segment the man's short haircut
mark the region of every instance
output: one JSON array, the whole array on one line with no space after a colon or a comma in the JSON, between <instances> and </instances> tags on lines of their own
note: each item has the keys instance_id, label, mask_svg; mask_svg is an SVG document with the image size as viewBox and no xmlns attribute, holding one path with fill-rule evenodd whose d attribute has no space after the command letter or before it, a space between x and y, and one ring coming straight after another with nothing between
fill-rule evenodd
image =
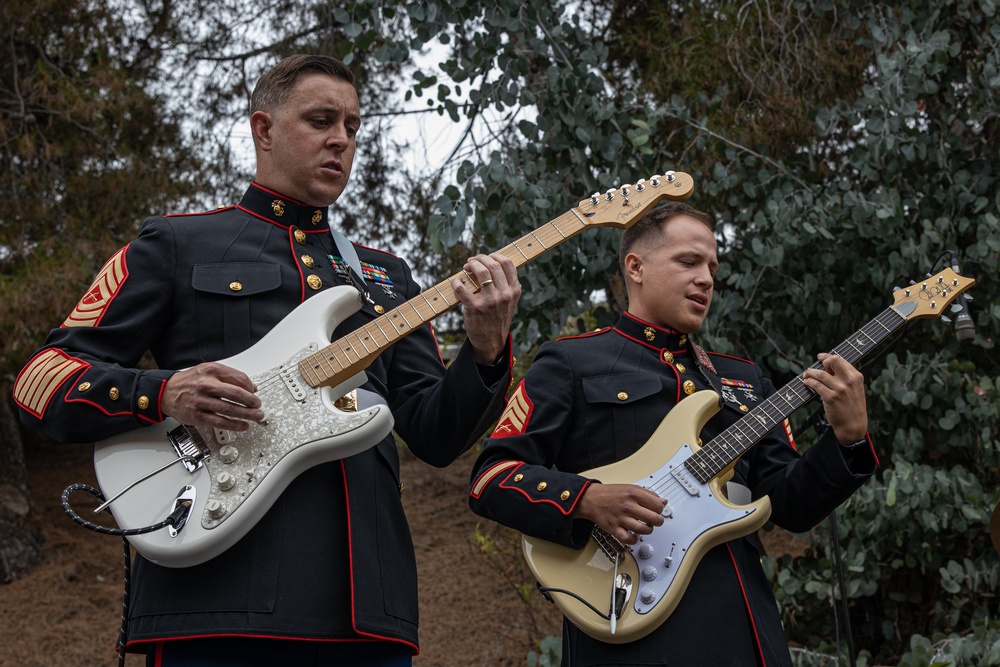
<instances>
[{"instance_id":1,"label":"man's short haircut","mask_svg":"<svg viewBox=\"0 0 1000 667\"><path fill-rule=\"evenodd\" d=\"M655 239L661 236L666 225L671 219L681 216L688 216L703 222L710 230L714 231L715 227L714 219L708 214L698 210L682 202L669 202L655 208L646 214L624 232L621 238L618 258L621 272L625 275L625 258L635 246L645 241Z\"/></svg>"},{"instance_id":2,"label":"man's short haircut","mask_svg":"<svg viewBox=\"0 0 1000 667\"><path fill-rule=\"evenodd\" d=\"M279 108L286 102L291 91L301 75L315 73L324 74L345 81L353 86L355 82L354 74L343 62L330 56L305 54L295 54L285 58L261 76L251 96L250 107L251 114L258 110L273 111Z\"/></svg>"}]
</instances>

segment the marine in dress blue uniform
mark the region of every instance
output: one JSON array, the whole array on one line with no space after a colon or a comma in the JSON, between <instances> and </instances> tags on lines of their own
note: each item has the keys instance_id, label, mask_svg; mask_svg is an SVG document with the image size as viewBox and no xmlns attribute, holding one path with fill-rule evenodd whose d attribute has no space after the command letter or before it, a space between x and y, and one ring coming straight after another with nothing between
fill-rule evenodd
<instances>
[{"instance_id":1,"label":"marine in dress blue uniform","mask_svg":"<svg viewBox=\"0 0 1000 667\"><path fill-rule=\"evenodd\" d=\"M255 343L296 305L325 288L345 283L334 266L340 256L327 227L327 210L308 207L254 184L238 205L204 214L148 219L136 239L113 257L94 286L63 326L55 330L19 377L17 397L25 421L60 441L93 441L163 420L159 397L171 370L232 356ZM400 500L402 490L396 444L391 435L370 450L348 459L315 467L297 478L254 529L232 549L203 565L177 570L136 558L129 637L131 649L151 640L180 636L245 634L303 638L383 637L417 646L416 576L412 547ZM509 380L509 358L481 373L466 342L446 374L430 326L425 326L388 349L368 368L365 388L384 397L393 413L397 431L416 456L442 467L466 450L500 413ZM361 261L383 269L396 298L379 288L369 289L373 301L338 327L334 339L354 329L419 292L404 261L390 254L356 245ZM136 366L149 348L161 369L141 370ZM110 273L122 276L112 289L103 288Z\"/></svg>"},{"instance_id":2,"label":"marine in dress blue uniform","mask_svg":"<svg viewBox=\"0 0 1000 667\"><path fill-rule=\"evenodd\" d=\"M479 514L530 535L573 548L583 548L595 524L578 515L585 494L601 482L579 473L627 458L645 444L667 413L687 396L702 389L718 391L723 407L702 429L701 441L708 442L775 392L756 364L740 358L704 352L689 333L655 324L626 312L614 327L545 343L511 396L506 409L475 464L471 480L470 506ZM782 631L779 611L760 562L762 551L756 533L712 548L701 561L678 607L654 633L625 645L602 643L564 622L563 665L577 667L616 665L791 665L789 653ZM845 448L830 430L801 455L794 448L786 422L768 434L736 463L732 482L748 489L754 498L770 495L773 523L793 531L809 530L866 481L878 464L867 435ZM710 278L705 277L697 290L710 295ZM685 286L663 285L659 289L684 291ZM650 462L650 470L665 462Z\"/></svg>"},{"instance_id":3,"label":"marine in dress blue uniform","mask_svg":"<svg viewBox=\"0 0 1000 667\"><path fill-rule=\"evenodd\" d=\"M62 327L55 329L16 379L15 396L23 421L60 441L94 441L164 420L170 381L250 348L301 302L332 286L346 284L344 254L330 235L327 206L310 205L272 187L272 180L332 204L347 183L358 115L357 98L341 64L322 57L292 56L276 68L292 62L300 69L289 85L293 102L268 101L251 116L258 150L258 171L269 183L253 182L237 205L201 214L147 219L136 239L113 255ZM395 441L391 435L359 455L311 468L296 478L248 534L225 553L203 564L183 569L164 568L136 556L128 628L128 651L147 651L153 665L188 639L186 655L199 659L210 651L204 638L221 638L226 664L250 664L266 646L245 638L302 640L296 646L341 645L350 649L335 657L357 652L356 642L369 642L363 662L418 652L416 561L401 501L403 490ZM499 299L493 327L477 339L497 339L502 353L483 363L481 350L468 340L446 370L429 324L419 328L379 355L367 370L366 389L381 396L394 414L395 430L419 459L444 467L469 448L501 412L510 380L510 342L503 321L513 313L515 297ZM392 254L355 244L372 300L338 326L334 340L420 293L405 261ZM253 411L249 392L243 407L217 401L217 409ZM504 290L512 286L491 270L478 276L479 282L504 282ZM262 166L275 153L297 162L285 170L281 161ZM140 358L149 350L158 368L140 368ZM484 263L470 260L469 269L484 271Z\"/></svg>"}]
</instances>

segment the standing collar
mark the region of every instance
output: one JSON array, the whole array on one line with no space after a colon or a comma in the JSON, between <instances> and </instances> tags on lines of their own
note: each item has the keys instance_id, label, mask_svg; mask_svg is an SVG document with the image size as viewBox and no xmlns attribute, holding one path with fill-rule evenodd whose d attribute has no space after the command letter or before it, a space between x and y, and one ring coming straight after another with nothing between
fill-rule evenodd
<instances>
[{"instance_id":1,"label":"standing collar","mask_svg":"<svg viewBox=\"0 0 1000 667\"><path fill-rule=\"evenodd\" d=\"M267 221L285 228L298 227L307 232L328 231L328 207L308 206L298 201L266 188L253 181L239 204L239 208Z\"/></svg>"},{"instance_id":2,"label":"standing collar","mask_svg":"<svg viewBox=\"0 0 1000 667\"><path fill-rule=\"evenodd\" d=\"M672 329L659 327L644 321L625 311L614 328L616 332L647 347L660 351L665 350L671 350L675 351L687 348L689 338L686 334Z\"/></svg>"}]
</instances>

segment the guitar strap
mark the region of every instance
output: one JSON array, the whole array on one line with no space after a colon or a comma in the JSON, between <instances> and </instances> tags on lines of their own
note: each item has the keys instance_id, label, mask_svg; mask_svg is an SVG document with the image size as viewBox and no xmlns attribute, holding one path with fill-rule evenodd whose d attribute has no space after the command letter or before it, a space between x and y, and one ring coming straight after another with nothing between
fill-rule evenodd
<instances>
[{"instance_id":1,"label":"guitar strap","mask_svg":"<svg viewBox=\"0 0 1000 667\"><path fill-rule=\"evenodd\" d=\"M700 372L711 387L721 396L722 394L721 383L717 381L719 378L718 373L705 350L699 345L693 342L689 335L688 340Z\"/></svg>"},{"instance_id":2,"label":"guitar strap","mask_svg":"<svg viewBox=\"0 0 1000 667\"><path fill-rule=\"evenodd\" d=\"M373 304L374 302L371 298L365 281L363 276L364 274L358 255L353 245L346 237L343 233L338 230L331 224L330 229L335 245L348 266L349 277L350 281L368 303Z\"/></svg>"}]
</instances>

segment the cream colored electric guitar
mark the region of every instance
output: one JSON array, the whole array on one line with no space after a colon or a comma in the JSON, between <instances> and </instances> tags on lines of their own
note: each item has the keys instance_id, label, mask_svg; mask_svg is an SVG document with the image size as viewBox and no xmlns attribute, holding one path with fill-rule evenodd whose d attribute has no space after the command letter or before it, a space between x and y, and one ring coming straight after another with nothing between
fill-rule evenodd
<instances>
[{"instance_id":1,"label":"cream colored electric guitar","mask_svg":"<svg viewBox=\"0 0 1000 667\"><path fill-rule=\"evenodd\" d=\"M768 520L771 508L768 496L743 506L730 501L723 490L729 472L741 456L793 412L813 399L816 395L797 377L703 447L697 445L702 428L720 409L719 396L713 391L700 391L686 398L668 413L649 440L637 452L621 461L580 473L607 483L633 483L650 489L667 500L663 524L629 548L596 527L587 545L579 551L536 538L523 537L522 545L526 560L543 589L558 589L548 593L571 622L592 637L611 643L625 643L644 637L665 621L677 606L701 558L712 547L756 531ZM953 301L976 282L947 269L922 283L894 292L895 303L832 351L854 364L911 319L940 317Z\"/></svg>"},{"instance_id":2,"label":"cream colored electric guitar","mask_svg":"<svg viewBox=\"0 0 1000 667\"><path fill-rule=\"evenodd\" d=\"M182 519L170 527L127 537L132 545L148 559L165 566L180 567L200 564L222 553L248 532L295 477L314 465L351 456L375 445L389 433L394 423L386 405L376 405L354 412L341 411L334 401L365 382L364 371L385 348L459 304L449 278L330 344L334 328L361 307L357 290L344 286L323 291L302 303L256 344L240 354L219 362L246 372L257 386L267 418L243 433L184 425L172 419L96 443L95 456L96 477L119 528L134 529L156 525L174 513ZM628 227L662 199L685 200L693 192L693 179L683 172L669 172L580 201L579 205L499 251L520 266L590 227Z\"/></svg>"}]
</instances>

